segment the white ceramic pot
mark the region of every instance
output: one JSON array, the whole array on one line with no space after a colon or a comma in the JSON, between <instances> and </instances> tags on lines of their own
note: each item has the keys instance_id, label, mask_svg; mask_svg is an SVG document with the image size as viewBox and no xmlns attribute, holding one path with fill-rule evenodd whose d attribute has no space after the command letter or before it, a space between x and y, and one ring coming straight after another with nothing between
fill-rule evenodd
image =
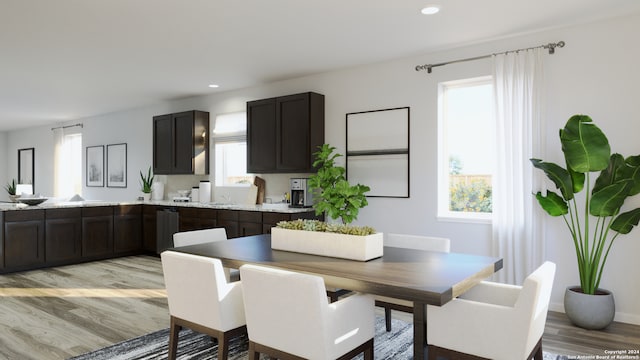
<instances>
[{"instance_id":1,"label":"white ceramic pot","mask_svg":"<svg viewBox=\"0 0 640 360\"><path fill-rule=\"evenodd\" d=\"M143 201L150 201L151 197L151 193L146 193L142 192L141 195L143 199Z\"/></svg>"}]
</instances>

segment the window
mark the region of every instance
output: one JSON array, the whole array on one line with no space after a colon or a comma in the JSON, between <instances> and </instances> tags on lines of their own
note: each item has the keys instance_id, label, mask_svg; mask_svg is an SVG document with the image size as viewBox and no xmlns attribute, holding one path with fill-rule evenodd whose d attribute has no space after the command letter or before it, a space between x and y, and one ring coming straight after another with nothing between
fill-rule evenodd
<instances>
[{"instance_id":1,"label":"window","mask_svg":"<svg viewBox=\"0 0 640 360\"><path fill-rule=\"evenodd\" d=\"M439 154L438 187L438 216L442 218L453 218L485 221L491 219L492 203L492 175L494 171L495 155L495 123L493 113L492 87L491 76L443 83L439 84Z\"/></svg>"},{"instance_id":2,"label":"window","mask_svg":"<svg viewBox=\"0 0 640 360\"><path fill-rule=\"evenodd\" d=\"M253 177L246 173L246 112L238 112L236 113L224 114L216 116L213 138L215 159L215 186L247 186L253 182Z\"/></svg>"},{"instance_id":3,"label":"window","mask_svg":"<svg viewBox=\"0 0 640 360\"><path fill-rule=\"evenodd\" d=\"M63 134L58 141L56 153L56 176L57 180L55 186L55 195L58 197L70 197L76 194L82 194L82 133L72 133L70 134Z\"/></svg>"}]
</instances>

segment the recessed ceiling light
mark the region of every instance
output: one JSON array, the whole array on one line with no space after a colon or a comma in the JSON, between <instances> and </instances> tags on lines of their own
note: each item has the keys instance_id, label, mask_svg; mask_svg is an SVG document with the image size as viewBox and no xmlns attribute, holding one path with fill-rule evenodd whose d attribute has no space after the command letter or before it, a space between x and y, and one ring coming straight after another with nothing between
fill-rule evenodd
<instances>
[{"instance_id":1,"label":"recessed ceiling light","mask_svg":"<svg viewBox=\"0 0 640 360\"><path fill-rule=\"evenodd\" d=\"M220 86L216 84L209 84L211 85L207 85L211 88L217 88Z\"/></svg>"},{"instance_id":2,"label":"recessed ceiling light","mask_svg":"<svg viewBox=\"0 0 640 360\"><path fill-rule=\"evenodd\" d=\"M430 5L428 6L427 6L422 9L421 8L421 13L427 15L432 15L438 13L440 10L440 6L436 5Z\"/></svg>"}]
</instances>

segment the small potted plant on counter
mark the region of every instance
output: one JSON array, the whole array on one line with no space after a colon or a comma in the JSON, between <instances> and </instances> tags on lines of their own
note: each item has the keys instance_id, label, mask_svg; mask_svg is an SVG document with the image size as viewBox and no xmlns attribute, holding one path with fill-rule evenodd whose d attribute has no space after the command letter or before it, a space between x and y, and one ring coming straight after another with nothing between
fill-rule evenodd
<instances>
[{"instance_id":1,"label":"small potted plant on counter","mask_svg":"<svg viewBox=\"0 0 640 360\"><path fill-rule=\"evenodd\" d=\"M10 199L12 202L16 202L19 195L16 194L16 180L14 179L13 178L11 182L10 182L4 187L8 194Z\"/></svg>"},{"instance_id":2,"label":"small potted plant on counter","mask_svg":"<svg viewBox=\"0 0 640 360\"><path fill-rule=\"evenodd\" d=\"M143 194L142 195L144 201L149 201L151 197L152 186L153 184L154 176L151 172L151 167L149 167L148 172L146 176L140 171L141 181L141 190Z\"/></svg>"}]
</instances>

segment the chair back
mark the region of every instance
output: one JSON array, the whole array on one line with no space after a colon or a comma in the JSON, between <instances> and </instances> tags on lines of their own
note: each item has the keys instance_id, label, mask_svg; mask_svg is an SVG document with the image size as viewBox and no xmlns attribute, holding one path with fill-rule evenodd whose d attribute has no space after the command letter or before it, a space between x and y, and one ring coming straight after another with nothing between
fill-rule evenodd
<instances>
[{"instance_id":1,"label":"chair back","mask_svg":"<svg viewBox=\"0 0 640 360\"><path fill-rule=\"evenodd\" d=\"M242 289L239 282L228 283L220 260L201 256L171 251L166 251L161 254L162 264L170 314L176 317L222 331L233 329L245 324L244 310L242 300Z\"/></svg>"},{"instance_id":2,"label":"chair back","mask_svg":"<svg viewBox=\"0 0 640 360\"><path fill-rule=\"evenodd\" d=\"M530 323L523 328L529 332L527 339L527 344L526 348L532 348L541 337L544 331L553 283L556 269L556 265L552 262L547 261L533 272L524 280L520 294L515 304L516 312L523 317L522 321Z\"/></svg>"},{"instance_id":3,"label":"chair back","mask_svg":"<svg viewBox=\"0 0 640 360\"><path fill-rule=\"evenodd\" d=\"M396 234L389 233L385 234L384 242L384 246L421 250L427 251L450 252L450 240L447 238L422 236L418 235Z\"/></svg>"},{"instance_id":4,"label":"chair back","mask_svg":"<svg viewBox=\"0 0 640 360\"><path fill-rule=\"evenodd\" d=\"M226 228L213 228L211 229L197 230L174 233L173 237L174 247L179 247L200 244L215 241L227 240Z\"/></svg>"},{"instance_id":5,"label":"chair back","mask_svg":"<svg viewBox=\"0 0 640 360\"><path fill-rule=\"evenodd\" d=\"M240 270L243 286L243 292L249 340L305 358L317 358L320 353L322 358L326 358L329 351L327 344L326 322L328 307L323 278L317 276L252 265L242 265Z\"/></svg>"}]
</instances>

